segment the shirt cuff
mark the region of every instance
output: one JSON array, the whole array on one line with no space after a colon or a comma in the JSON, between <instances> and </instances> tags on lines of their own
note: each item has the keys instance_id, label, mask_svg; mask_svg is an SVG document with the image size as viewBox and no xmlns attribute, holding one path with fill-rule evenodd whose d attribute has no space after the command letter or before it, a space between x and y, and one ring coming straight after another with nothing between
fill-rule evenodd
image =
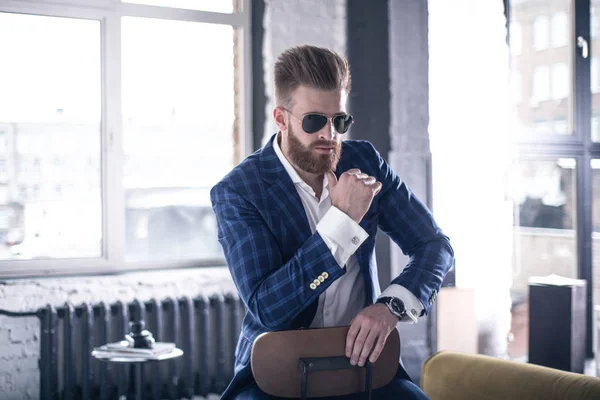
<instances>
[{"instance_id":1,"label":"shirt cuff","mask_svg":"<svg viewBox=\"0 0 600 400\"><path fill-rule=\"evenodd\" d=\"M369 236L367 232L357 223L346 214L332 205L317 225L316 229L324 241L331 251L338 264L343 268L352 254L354 254L358 248Z\"/></svg>"},{"instance_id":2,"label":"shirt cuff","mask_svg":"<svg viewBox=\"0 0 600 400\"><path fill-rule=\"evenodd\" d=\"M398 284L392 284L384 290L378 298L390 296L398 298L403 301L407 311L407 315L409 318L402 319L400 322L418 323L417 317L420 315L424 308L420 301L416 297L416 296L403 286Z\"/></svg>"}]
</instances>

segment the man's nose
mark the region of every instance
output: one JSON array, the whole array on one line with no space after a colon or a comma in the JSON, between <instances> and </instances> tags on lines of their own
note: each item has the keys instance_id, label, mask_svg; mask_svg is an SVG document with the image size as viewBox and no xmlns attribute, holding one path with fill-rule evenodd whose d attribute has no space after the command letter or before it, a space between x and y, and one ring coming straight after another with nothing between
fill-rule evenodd
<instances>
[{"instance_id":1,"label":"man's nose","mask_svg":"<svg viewBox=\"0 0 600 400\"><path fill-rule=\"evenodd\" d=\"M332 119L328 119L327 123L325 125L319 132L319 138L321 139L328 140L332 140L336 137L337 133L333 122Z\"/></svg>"}]
</instances>

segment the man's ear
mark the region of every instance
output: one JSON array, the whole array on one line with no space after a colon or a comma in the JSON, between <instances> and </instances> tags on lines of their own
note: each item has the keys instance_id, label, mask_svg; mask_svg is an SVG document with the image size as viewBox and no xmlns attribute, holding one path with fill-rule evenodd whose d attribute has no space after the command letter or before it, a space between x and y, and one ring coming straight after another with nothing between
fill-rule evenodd
<instances>
[{"instance_id":1,"label":"man's ear","mask_svg":"<svg viewBox=\"0 0 600 400\"><path fill-rule=\"evenodd\" d=\"M273 111L273 116L276 124L279 130L283 132L283 131L287 131L288 128L286 116L286 111L280 106L276 106Z\"/></svg>"}]
</instances>

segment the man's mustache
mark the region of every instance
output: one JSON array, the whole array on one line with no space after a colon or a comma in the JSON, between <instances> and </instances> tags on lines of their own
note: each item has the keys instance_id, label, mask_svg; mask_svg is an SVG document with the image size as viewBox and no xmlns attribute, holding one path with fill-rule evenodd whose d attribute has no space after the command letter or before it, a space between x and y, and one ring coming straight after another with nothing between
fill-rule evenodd
<instances>
[{"instance_id":1,"label":"man's mustache","mask_svg":"<svg viewBox=\"0 0 600 400\"><path fill-rule=\"evenodd\" d=\"M314 148L319 147L328 147L332 148L337 149L338 145L337 142L327 141L321 141L310 144L312 145L310 146Z\"/></svg>"}]
</instances>

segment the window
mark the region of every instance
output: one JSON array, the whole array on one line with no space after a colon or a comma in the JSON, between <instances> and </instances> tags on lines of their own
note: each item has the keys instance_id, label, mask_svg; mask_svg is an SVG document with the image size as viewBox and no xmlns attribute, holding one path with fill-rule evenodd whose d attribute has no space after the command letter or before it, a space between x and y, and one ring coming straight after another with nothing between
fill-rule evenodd
<instances>
[{"instance_id":1,"label":"window","mask_svg":"<svg viewBox=\"0 0 600 400\"><path fill-rule=\"evenodd\" d=\"M514 257L513 262L515 301L526 303L525 281L529 276L554 274L584 279L590 283L587 309L590 315L595 305L600 304L600 248L598 244L599 189L600 131L600 69L596 52L599 22L598 8L600 1L580 2L559 0L551 2L540 2L533 8L530 3L509 1L511 20L531 21L534 51L525 54L525 49L518 59L519 68L532 68L531 99L545 98L548 93L552 101L520 103L517 119L530 133L519 137L515 146L518 150L518 162L509 185L512 189L515 209ZM592 57L584 56L582 46L577 46L575 32L589 42ZM592 350L592 326L588 323L586 349L590 357ZM584 72L575 73L575 67L584 67L582 71L590 70L589 78ZM549 64L550 68L548 79L549 94L544 86ZM511 55L510 64L512 70L516 61ZM590 21L588 33L587 28L586 19ZM548 16L551 24L548 30ZM550 44L547 38L549 30Z\"/></svg>"},{"instance_id":2,"label":"window","mask_svg":"<svg viewBox=\"0 0 600 400\"><path fill-rule=\"evenodd\" d=\"M535 18L533 25L533 41L535 50L539 51L547 49L549 44L549 21L547 16L539 16Z\"/></svg>"},{"instance_id":3,"label":"window","mask_svg":"<svg viewBox=\"0 0 600 400\"><path fill-rule=\"evenodd\" d=\"M0 171L8 183L0 182L0 216L9 214L0 230L0 276L26 276L55 271L62 273L211 265L225 265L216 235L216 224L209 197L209 189L249 152L248 102L249 90L247 46L250 42L246 30L249 25L249 0L168 0L124 1L96 0L82 4L76 0L64 0L58 8L49 0L0 5L0 135L9 150L1 154L5 167ZM14 260L29 260L25 266Z\"/></svg>"}]
</instances>

